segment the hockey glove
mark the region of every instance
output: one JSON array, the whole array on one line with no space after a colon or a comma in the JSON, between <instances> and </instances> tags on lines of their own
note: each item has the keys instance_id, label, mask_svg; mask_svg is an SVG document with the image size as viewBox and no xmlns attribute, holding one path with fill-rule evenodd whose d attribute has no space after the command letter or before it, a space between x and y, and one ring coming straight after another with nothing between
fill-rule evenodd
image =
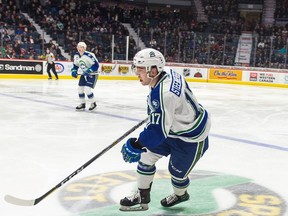
<instances>
[{"instance_id":1,"label":"hockey glove","mask_svg":"<svg viewBox=\"0 0 288 216\"><path fill-rule=\"evenodd\" d=\"M138 143L136 138L129 138L125 144L122 147L121 154L122 152L123 159L125 162L134 163L132 162L137 162L140 160L141 154L142 153L146 151L146 149L143 149L141 145Z\"/></svg>"},{"instance_id":2,"label":"hockey glove","mask_svg":"<svg viewBox=\"0 0 288 216\"><path fill-rule=\"evenodd\" d=\"M72 68L71 73L72 77L77 78L78 74L77 75L77 70L73 69Z\"/></svg>"},{"instance_id":3,"label":"hockey glove","mask_svg":"<svg viewBox=\"0 0 288 216\"><path fill-rule=\"evenodd\" d=\"M88 68L83 74L83 75L88 76L94 71L90 68Z\"/></svg>"}]
</instances>

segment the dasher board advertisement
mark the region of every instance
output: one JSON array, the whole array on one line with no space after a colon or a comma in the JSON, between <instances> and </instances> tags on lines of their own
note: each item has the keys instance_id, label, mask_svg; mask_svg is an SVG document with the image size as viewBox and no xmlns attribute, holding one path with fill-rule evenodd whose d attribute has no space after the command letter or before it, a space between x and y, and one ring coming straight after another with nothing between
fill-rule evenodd
<instances>
[{"instance_id":1,"label":"dasher board advertisement","mask_svg":"<svg viewBox=\"0 0 288 216\"><path fill-rule=\"evenodd\" d=\"M0 73L5 74L35 74L42 75L43 73L43 62L41 61L30 61L14 60L16 59L11 60L7 60L1 59L0 62Z\"/></svg>"}]
</instances>

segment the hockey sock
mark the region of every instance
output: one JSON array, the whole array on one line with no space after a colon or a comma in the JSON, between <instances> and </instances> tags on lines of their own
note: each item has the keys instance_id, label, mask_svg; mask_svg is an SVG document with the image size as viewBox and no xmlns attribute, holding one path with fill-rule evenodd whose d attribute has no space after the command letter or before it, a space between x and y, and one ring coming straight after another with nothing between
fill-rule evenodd
<instances>
[{"instance_id":1,"label":"hockey sock","mask_svg":"<svg viewBox=\"0 0 288 216\"><path fill-rule=\"evenodd\" d=\"M140 161L139 162L137 167L138 183L138 188L142 189L146 189L150 188L150 186L153 180L156 169L155 165L149 165L145 164Z\"/></svg>"},{"instance_id":2,"label":"hockey sock","mask_svg":"<svg viewBox=\"0 0 288 216\"><path fill-rule=\"evenodd\" d=\"M190 181L188 177L187 177L183 179L176 179L174 176L173 178L172 176L171 181L173 188L174 193L179 196L183 195L187 189L190 183Z\"/></svg>"}]
</instances>

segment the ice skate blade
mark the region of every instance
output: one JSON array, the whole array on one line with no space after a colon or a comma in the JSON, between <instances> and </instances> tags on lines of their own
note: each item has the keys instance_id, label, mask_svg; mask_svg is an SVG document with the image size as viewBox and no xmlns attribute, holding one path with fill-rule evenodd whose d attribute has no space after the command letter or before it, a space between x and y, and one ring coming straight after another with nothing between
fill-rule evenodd
<instances>
[{"instance_id":1,"label":"ice skate blade","mask_svg":"<svg viewBox=\"0 0 288 216\"><path fill-rule=\"evenodd\" d=\"M97 109L97 104L95 103L96 104L91 104L90 109L89 107L89 112L93 111ZM96 106L91 106L94 105Z\"/></svg>"},{"instance_id":2,"label":"ice skate blade","mask_svg":"<svg viewBox=\"0 0 288 216\"><path fill-rule=\"evenodd\" d=\"M86 111L85 110L85 108L81 109L75 109L75 111L80 112Z\"/></svg>"},{"instance_id":3,"label":"ice skate blade","mask_svg":"<svg viewBox=\"0 0 288 216\"><path fill-rule=\"evenodd\" d=\"M149 209L148 204L141 204L138 206L121 206L119 210L122 211L145 211Z\"/></svg>"},{"instance_id":4,"label":"ice skate blade","mask_svg":"<svg viewBox=\"0 0 288 216\"><path fill-rule=\"evenodd\" d=\"M91 110L90 109L88 110L89 112L93 112L97 110L97 108L95 108Z\"/></svg>"}]
</instances>

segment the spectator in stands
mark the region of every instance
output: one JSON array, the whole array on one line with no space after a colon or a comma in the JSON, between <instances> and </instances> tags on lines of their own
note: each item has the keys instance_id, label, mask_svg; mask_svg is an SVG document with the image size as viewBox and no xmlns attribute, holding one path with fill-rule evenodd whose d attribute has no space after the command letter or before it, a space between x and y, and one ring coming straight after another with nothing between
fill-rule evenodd
<instances>
[{"instance_id":1,"label":"spectator in stands","mask_svg":"<svg viewBox=\"0 0 288 216\"><path fill-rule=\"evenodd\" d=\"M55 55L56 60L63 60L66 58L64 58L60 49L59 46L55 46L55 50L56 56Z\"/></svg>"},{"instance_id":2,"label":"spectator in stands","mask_svg":"<svg viewBox=\"0 0 288 216\"><path fill-rule=\"evenodd\" d=\"M6 53L5 58L10 59L14 59L15 57L12 46L10 45L12 44L7 44L6 47Z\"/></svg>"},{"instance_id":3,"label":"spectator in stands","mask_svg":"<svg viewBox=\"0 0 288 216\"><path fill-rule=\"evenodd\" d=\"M21 54L21 49L20 40L17 40L14 45L13 48L13 49L15 53L16 58L20 58Z\"/></svg>"},{"instance_id":4,"label":"spectator in stands","mask_svg":"<svg viewBox=\"0 0 288 216\"><path fill-rule=\"evenodd\" d=\"M32 35L30 35L29 38L28 43L30 44L34 44L34 40Z\"/></svg>"},{"instance_id":5,"label":"spectator in stands","mask_svg":"<svg viewBox=\"0 0 288 216\"><path fill-rule=\"evenodd\" d=\"M8 44L11 43L11 38L9 34L8 35L8 30L6 29L5 28L3 34L2 39L4 43L4 44Z\"/></svg>"},{"instance_id":6,"label":"spectator in stands","mask_svg":"<svg viewBox=\"0 0 288 216\"><path fill-rule=\"evenodd\" d=\"M157 42L155 38L153 38L150 42L150 47L156 49L157 45Z\"/></svg>"},{"instance_id":7,"label":"spectator in stands","mask_svg":"<svg viewBox=\"0 0 288 216\"><path fill-rule=\"evenodd\" d=\"M108 57L109 56L105 55L102 61L102 62L106 63L111 62Z\"/></svg>"},{"instance_id":8,"label":"spectator in stands","mask_svg":"<svg viewBox=\"0 0 288 216\"><path fill-rule=\"evenodd\" d=\"M40 60L46 60L46 53L45 52L41 54L38 58Z\"/></svg>"},{"instance_id":9,"label":"spectator in stands","mask_svg":"<svg viewBox=\"0 0 288 216\"><path fill-rule=\"evenodd\" d=\"M15 44L18 40L21 45L21 34L16 34L14 37L14 42Z\"/></svg>"},{"instance_id":10,"label":"spectator in stands","mask_svg":"<svg viewBox=\"0 0 288 216\"><path fill-rule=\"evenodd\" d=\"M28 59L30 60L34 60L35 59L35 55L33 53L29 55Z\"/></svg>"}]
</instances>

